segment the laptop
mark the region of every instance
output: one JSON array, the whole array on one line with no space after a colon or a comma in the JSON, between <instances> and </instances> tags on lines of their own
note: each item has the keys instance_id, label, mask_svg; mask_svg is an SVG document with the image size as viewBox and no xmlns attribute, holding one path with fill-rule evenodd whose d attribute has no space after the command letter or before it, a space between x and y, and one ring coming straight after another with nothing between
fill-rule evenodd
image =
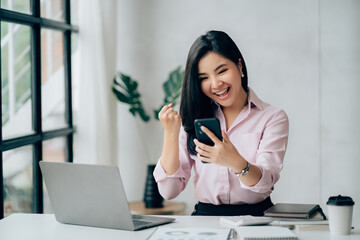
<instances>
[{"instance_id":1,"label":"laptop","mask_svg":"<svg viewBox=\"0 0 360 240\"><path fill-rule=\"evenodd\" d=\"M175 220L174 218L146 216L138 215L131 215L123 185L118 167L114 166L109 166L69 163L51 162L40 161L40 166L53 210L57 221L62 223L115 229L128 230L134 231L169 223Z\"/></svg>"}]
</instances>

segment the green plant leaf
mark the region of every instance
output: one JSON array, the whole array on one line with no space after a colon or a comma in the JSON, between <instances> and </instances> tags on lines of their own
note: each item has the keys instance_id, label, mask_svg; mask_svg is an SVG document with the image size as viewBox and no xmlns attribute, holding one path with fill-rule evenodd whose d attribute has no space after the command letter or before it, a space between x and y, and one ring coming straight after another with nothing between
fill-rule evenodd
<instances>
[{"instance_id":1,"label":"green plant leaf","mask_svg":"<svg viewBox=\"0 0 360 240\"><path fill-rule=\"evenodd\" d=\"M117 90L117 89L113 87L112 90L113 92L116 96L120 102L122 102L126 103L131 104L131 100L121 92Z\"/></svg>"},{"instance_id":2,"label":"green plant leaf","mask_svg":"<svg viewBox=\"0 0 360 240\"><path fill-rule=\"evenodd\" d=\"M130 113L134 116L136 116L136 108L129 108Z\"/></svg>"},{"instance_id":3,"label":"green plant leaf","mask_svg":"<svg viewBox=\"0 0 360 240\"><path fill-rule=\"evenodd\" d=\"M138 115L142 120L146 122L150 120L150 118L143 107L141 100L141 94L137 91L138 85L136 80L132 79L129 75L119 72L119 73L115 75L113 83L112 90L115 95L119 101L129 105L129 109L130 113L134 116ZM153 110L154 118L158 120L158 114L161 110L164 105L171 103L175 106L177 101L181 94L182 83L184 75L184 71L181 70L181 66L179 66L169 74L167 81L162 85L165 96L162 104L158 108Z\"/></svg>"},{"instance_id":4,"label":"green plant leaf","mask_svg":"<svg viewBox=\"0 0 360 240\"><path fill-rule=\"evenodd\" d=\"M140 116L143 120L144 121L146 122L150 120L150 118L145 112L143 108L142 108L138 110Z\"/></svg>"},{"instance_id":5,"label":"green plant leaf","mask_svg":"<svg viewBox=\"0 0 360 240\"><path fill-rule=\"evenodd\" d=\"M164 106L162 106L158 109L154 109L153 111L154 115L154 119L159 120L158 116L160 111L162 110L160 109Z\"/></svg>"},{"instance_id":6,"label":"green plant leaf","mask_svg":"<svg viewBox=\"0 0 360 240\"><path fill-rule=\"evenodd\" d=\"M181 91L184 74L184 71L181 70L181 66L179 66L169 74L168 80L163 84L163 88L165 95L163 102L156 110L155 108L153 112L154 114L154 118L158 120L158 113L161 111L162 107L172 102L175 107L176 103L176 102L180 95L181 95Z\"/></svg>"},{"instance_id":7,"label":"green plant leaf","mask_svg":"<svg viewBox=\"0 0 360 240\"><path fill-rule=\"evenodd\" d=\"M132 115L136 116L138 114L141 118L145 122L149 121L150 117L147 115L145 110L142 105L140 93L137 91L138 83L129 76L122 73L118 73L114 78L112 89L115 95L119 101L125 103L129 105L129 111L130 111Z\"/></svg>"}]
</instances>

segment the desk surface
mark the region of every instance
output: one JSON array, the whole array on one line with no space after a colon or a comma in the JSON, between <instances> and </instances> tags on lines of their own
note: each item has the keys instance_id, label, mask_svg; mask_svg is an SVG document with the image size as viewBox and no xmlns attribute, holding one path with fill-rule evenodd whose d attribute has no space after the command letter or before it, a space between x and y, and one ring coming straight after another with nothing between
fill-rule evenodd
<instances>
[{"instance_id":1,"label":"desk surface","mask_svg":"<svg viewBox=\"0 0 360 240\"><path fill-rule=\"evenodd\" d=\"M141 215L184 215L185 213L185 203L173 202L164 201L164 207L160 208L145 208L145 203L141 201L137 202L130 202L129 205L132 214Z\"/></svg>"},{"instance_id":2,"label":"desk surface","mask_svg":"<svg viewBox=\"0 0 360 240\"><path fill-rule=\"evenodd\" d=\"M50 239L54 240L67 239L83 239L92 240L105 239L109 240L130 239L135 240L139 239L146 240L156 228L152 228L135 232L109 229L79 226L58 223L53 214L13 214L10 216L5 218L0 221L0 239L8 240L29 239L46 240ZM219 217L189 216L173 216L177 219L174 223L164 225L164 227L199 227L222 228L228 228L228 226L224 225L219 222ZM359 229L353 230L351 235L343 236L339 237L331 236L328 230L307 231L294 231L300 240L305 239L330 240L337 239L345 240L352 239L360 239L360 233Z\"/></svg>"}]
</instances>

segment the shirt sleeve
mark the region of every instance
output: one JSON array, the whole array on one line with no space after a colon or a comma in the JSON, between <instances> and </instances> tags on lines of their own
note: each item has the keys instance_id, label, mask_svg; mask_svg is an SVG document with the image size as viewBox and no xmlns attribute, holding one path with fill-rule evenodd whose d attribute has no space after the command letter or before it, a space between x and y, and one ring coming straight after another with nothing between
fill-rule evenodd
<instances>
[{"instance_id":1,"label":"shirt sleeve","mask_svg":"<svg viewBox=\"0 0 360 240\"><path fill-rule=\"evenodd\" d=\"M279 179L281 171L283 167L283 161L287 145L289 128L289 123L288 118L286 114L283 110L279 110L279 111L272 115L266 125L261 139L259 145L256 157L256 166L261 170L262 176L258 183L253 186L248 186L244 184L240 181L242 187L251 191L261 193L265 193L272 189L274 185Z\"/></svg>"},{"instance_id":2,"label":"shirt sleeve","mask_svg":"<svg viewBox=\"0 0 360 240\"><path fill-rule=\"evenodd\" d=\"M161 165L160 160L158 161L153 174L156 181L158 185L158 188L160 193L164 199L169 200L174 198L178 196L185 188L191 175L191 169L194 161L190 157L190 155L187 150L187 134L181 126L179 137L179 154L180 166L174 174L167 174Z\"/></svg>"}]
</instances>

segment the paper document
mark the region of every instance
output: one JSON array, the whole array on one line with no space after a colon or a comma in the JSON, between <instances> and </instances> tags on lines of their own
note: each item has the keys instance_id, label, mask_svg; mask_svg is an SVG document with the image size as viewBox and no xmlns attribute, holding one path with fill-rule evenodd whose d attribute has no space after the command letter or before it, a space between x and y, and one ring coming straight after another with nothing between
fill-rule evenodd
<instances>
[{"instance_id":1,"label":"paper document","mask_svg":"<svg viewBox=\"0 0 360 240\"><path fill-rule=\"evenodd\" d=\"M147 239L150 240L191 240L189 239L196 240L227 240L230 232L229 228L225 229L219 228L174 228L164 227L160 227Z\"/></svg>"},{"instance_id":2,"label":"paper document","mask_svg":"<svg viewBox=\"0 0 360 240\"><path fill-rule=\"evenodd\" d=\"M297 239L297 236L291 231L287 228L286 227L270 226L245 226L243 227L238 227L236 228L237 234L237 238L242 240L263 239L273 239L271 240L280 239L287 239L291 240L293 239Z\"/></svg>"}]
</instances>

